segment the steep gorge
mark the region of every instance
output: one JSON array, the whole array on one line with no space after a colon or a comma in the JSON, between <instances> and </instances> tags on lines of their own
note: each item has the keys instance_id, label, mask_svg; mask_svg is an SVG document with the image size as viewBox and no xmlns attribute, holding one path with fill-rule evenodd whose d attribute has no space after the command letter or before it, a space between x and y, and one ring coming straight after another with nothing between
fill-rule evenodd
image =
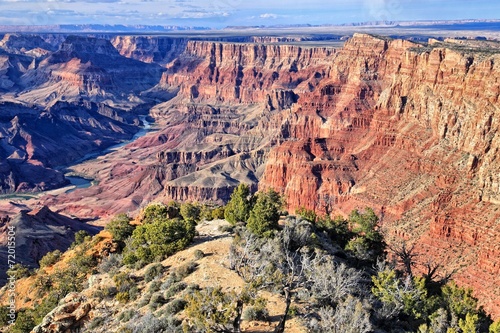
<instances>
[{"instance_id":1,"label":"steep gorge","mask_svg":"<svg viewBox=\"0 0 500 333\"><path fill-rule=\"evenodd\" d=\"M146 62L158 62L165 66L160 78L157 70L152 68L158 84L151 89L153 79L143 87L156 91L167 91L176 97L152 107L150 114L156 119L158 130L106 157L75 167L75 171L90 175L99 181L99 185L55 197L44 198L41 202L64 212L89 217L109 215L122 211L132 211L151 200L172 200L225 201L237 183L246 182L259 189L273 188L285 194L290 212L302 206L322 213L347 214L354 208L375 207L392 242L418 242L421 264L428 259L441 264L449 271L456 269L455 279L460 283L474 287L487 311L500 317L500 244L500 163L498 159L500 100L500 55L493 50L471 44L467 47L447 42L435 42L425 45L399 40L356 34L341 48L319 45L310 47L282 43L265 43L244 41L162 40L119 37L111 41L121 55Z\"/></svg>"}]
</instances>

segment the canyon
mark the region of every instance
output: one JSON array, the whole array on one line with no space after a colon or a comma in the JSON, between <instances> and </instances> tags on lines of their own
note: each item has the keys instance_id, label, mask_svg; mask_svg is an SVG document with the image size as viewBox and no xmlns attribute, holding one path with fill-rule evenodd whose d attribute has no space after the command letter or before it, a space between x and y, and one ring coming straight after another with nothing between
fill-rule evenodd
<instances>
[{"instance_id":1,"label":"canyon","mask_svg":"<svg viewBox=\"0 0 500 333\"><path fill-rule=\"evenodd\" d=\"M454 279L461 285L473 287L483 307L494 316L500 316L500 152L500 51L497 43L470 40L432 39L425 43L356 33L340 47L337 40L302 44L300 38L227 37L209 38L125 36L102 38L71 36L57 41L46 36L27 37L5 36L0 46L1 97L0 102L0 186L3 193L38 191L61 186L68 183L59 167L95 180L95 186L57 195L49 195L20 203L10 201L0 204L0 211L19 213L21 209L47 206L56 213L103 223L119 212L133 213L150 201L192 201L225 203L238 183L248 183L254 191L272 188L284 194L290 214L302 206L322 214L347 214L353 209L374 208L381 218L381 226L390 244L417 244L421 269L429 261L442 266L442 273L454 271ZM132 137L139 130L139 115L147 115L155 120L155 131L101 157L73 165L79 158Z\"/></svg>"}]
</instances>

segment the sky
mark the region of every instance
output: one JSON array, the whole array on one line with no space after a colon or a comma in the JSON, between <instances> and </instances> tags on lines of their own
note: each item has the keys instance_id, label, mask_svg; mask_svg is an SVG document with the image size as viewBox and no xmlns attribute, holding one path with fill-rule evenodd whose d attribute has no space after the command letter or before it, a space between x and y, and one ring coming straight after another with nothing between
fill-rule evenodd
<instances>
[{"instance_id":1,"label":"sky","mask_svg":"<svg viewBox=\"0 0 500 333\"><path fill-rule=\"evenodd\" d=\"M198 26L221 28L226 26L243 25L318 24L337 24L359 22L389 20L393 21L416 20L492 19L500 19L500 0L445 0L441 1L429 0L274 0L0 0L0 25L38 25L61 24L92 24L167 25Z\"/></svg>"}]
</instances>

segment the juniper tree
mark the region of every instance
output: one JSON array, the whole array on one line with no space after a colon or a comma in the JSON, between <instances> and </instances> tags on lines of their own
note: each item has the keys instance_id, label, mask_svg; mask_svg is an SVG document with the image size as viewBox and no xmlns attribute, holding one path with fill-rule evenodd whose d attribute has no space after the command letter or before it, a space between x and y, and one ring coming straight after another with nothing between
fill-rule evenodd
<instances>
[{"instance_id":1,"label":"juniper tree","mask_svg":"<svg viewBox=\"0 0 500 333\"><path fill-rule=\"evenodd\" d=\"M245 222L248 220L252 206L251 204L250 189L248 185L242 183L235 189L231 195L230 200L225 207L224 212L224 216L226 220L230 223L234 225L238 222Z\"/></svg>"},{"instance_id":2,"label":"juniper tree","mask_svg":"<svg viewBox=\"0 0 500 333\"><path fill-rule=\"evenodd\" d=\"M276 192L271 189L266 192L258 193L255 204L250 212L250 214L247 225L248 230L259 236L268 237L272 235L272 231L277 229L280 216L280 210L283 205L281 196Z\"/></svg>"},{"instance_id":3,"label":"juniper tree","mask_svg":"<svg viewBox=\"0 0 500 333\"><path fill-rule=\"evenodd\" d=\"M105 230L108 230L111 234L114 240L118 242L122 242L130 236L131 236L136 226L130 224L131 218L127 214L121 213L123 214L119 214L114 218L106 225Z\"/></svg>"}]
</instances>

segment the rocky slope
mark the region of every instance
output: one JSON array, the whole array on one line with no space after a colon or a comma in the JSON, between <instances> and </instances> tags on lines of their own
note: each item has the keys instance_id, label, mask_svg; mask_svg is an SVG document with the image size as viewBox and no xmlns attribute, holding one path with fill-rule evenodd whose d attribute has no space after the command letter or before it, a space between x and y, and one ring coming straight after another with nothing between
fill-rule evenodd
<instances>
[{"instance_id":1,"label":"rocky slope","mask_svg":"<svg viewBox=\"0 0 500 333\"><path fill-rule=\"evenodd\" d=\"M161 75L162 70L157 64L148 64L121 56L108 40L81 36L69 36L61 45L59 49L40 62L39 66L23 75L23 82L30 90L20 93L18 99L32 103L46 103L61 100L77 100L83 97L95 101L102 101L109 98L116 103L123 102L133 105L135 95L154 86L158 81Z\"/></svg>"},{"instance_id":2,"label":"rocky slope","mask_svg":"<svg viewBox=\"0 0 500 333\"><path fill-rule=\"evenodd\" d=\"M89 153L109 146L121 140L130 138L137 130L133 125L137 118L101 104L91 103L77 103L59 102L45 110L17 103L5 102L0 104L0 169L0 193L5 193L44 190L67 184L66 180L61 173L53 168L78 160Z\"/></svg>"},{"instance_id":3,"label":"rocky slope","mask_svg":"<svg viewBox=\"0 0 500 333\"><path fill-rule=\"evenodd\" d=\"M5 34L0 42L0 48L8 52L18 54L27 54L36 57L57 50L53 45L44 40L41 36L37 35Z\"/></svg>"},{"instance_id":4,"label":"rocky slope","mask_svg":"<svg viewBox=\"0 0 500 333\"><path fill-rule=\"evenodd\" d=\"M0 257L2 260L0 264L0 281L5 282L8 267L7 254L7 231L9 227L14 227L16 234L16 263L20 263L29 267L38 267L38 261L47 253L56 250L64 251L68 249L71 244L74 240L74 234L80 230L86 230L91 236L99 232L99 228L89 225L79 220L72 219L60 214L54 213L48 207L45 206L31 211L24 210L19 213L8 221L1 221L0 230Z\"/></svg>"}]
</instances>

